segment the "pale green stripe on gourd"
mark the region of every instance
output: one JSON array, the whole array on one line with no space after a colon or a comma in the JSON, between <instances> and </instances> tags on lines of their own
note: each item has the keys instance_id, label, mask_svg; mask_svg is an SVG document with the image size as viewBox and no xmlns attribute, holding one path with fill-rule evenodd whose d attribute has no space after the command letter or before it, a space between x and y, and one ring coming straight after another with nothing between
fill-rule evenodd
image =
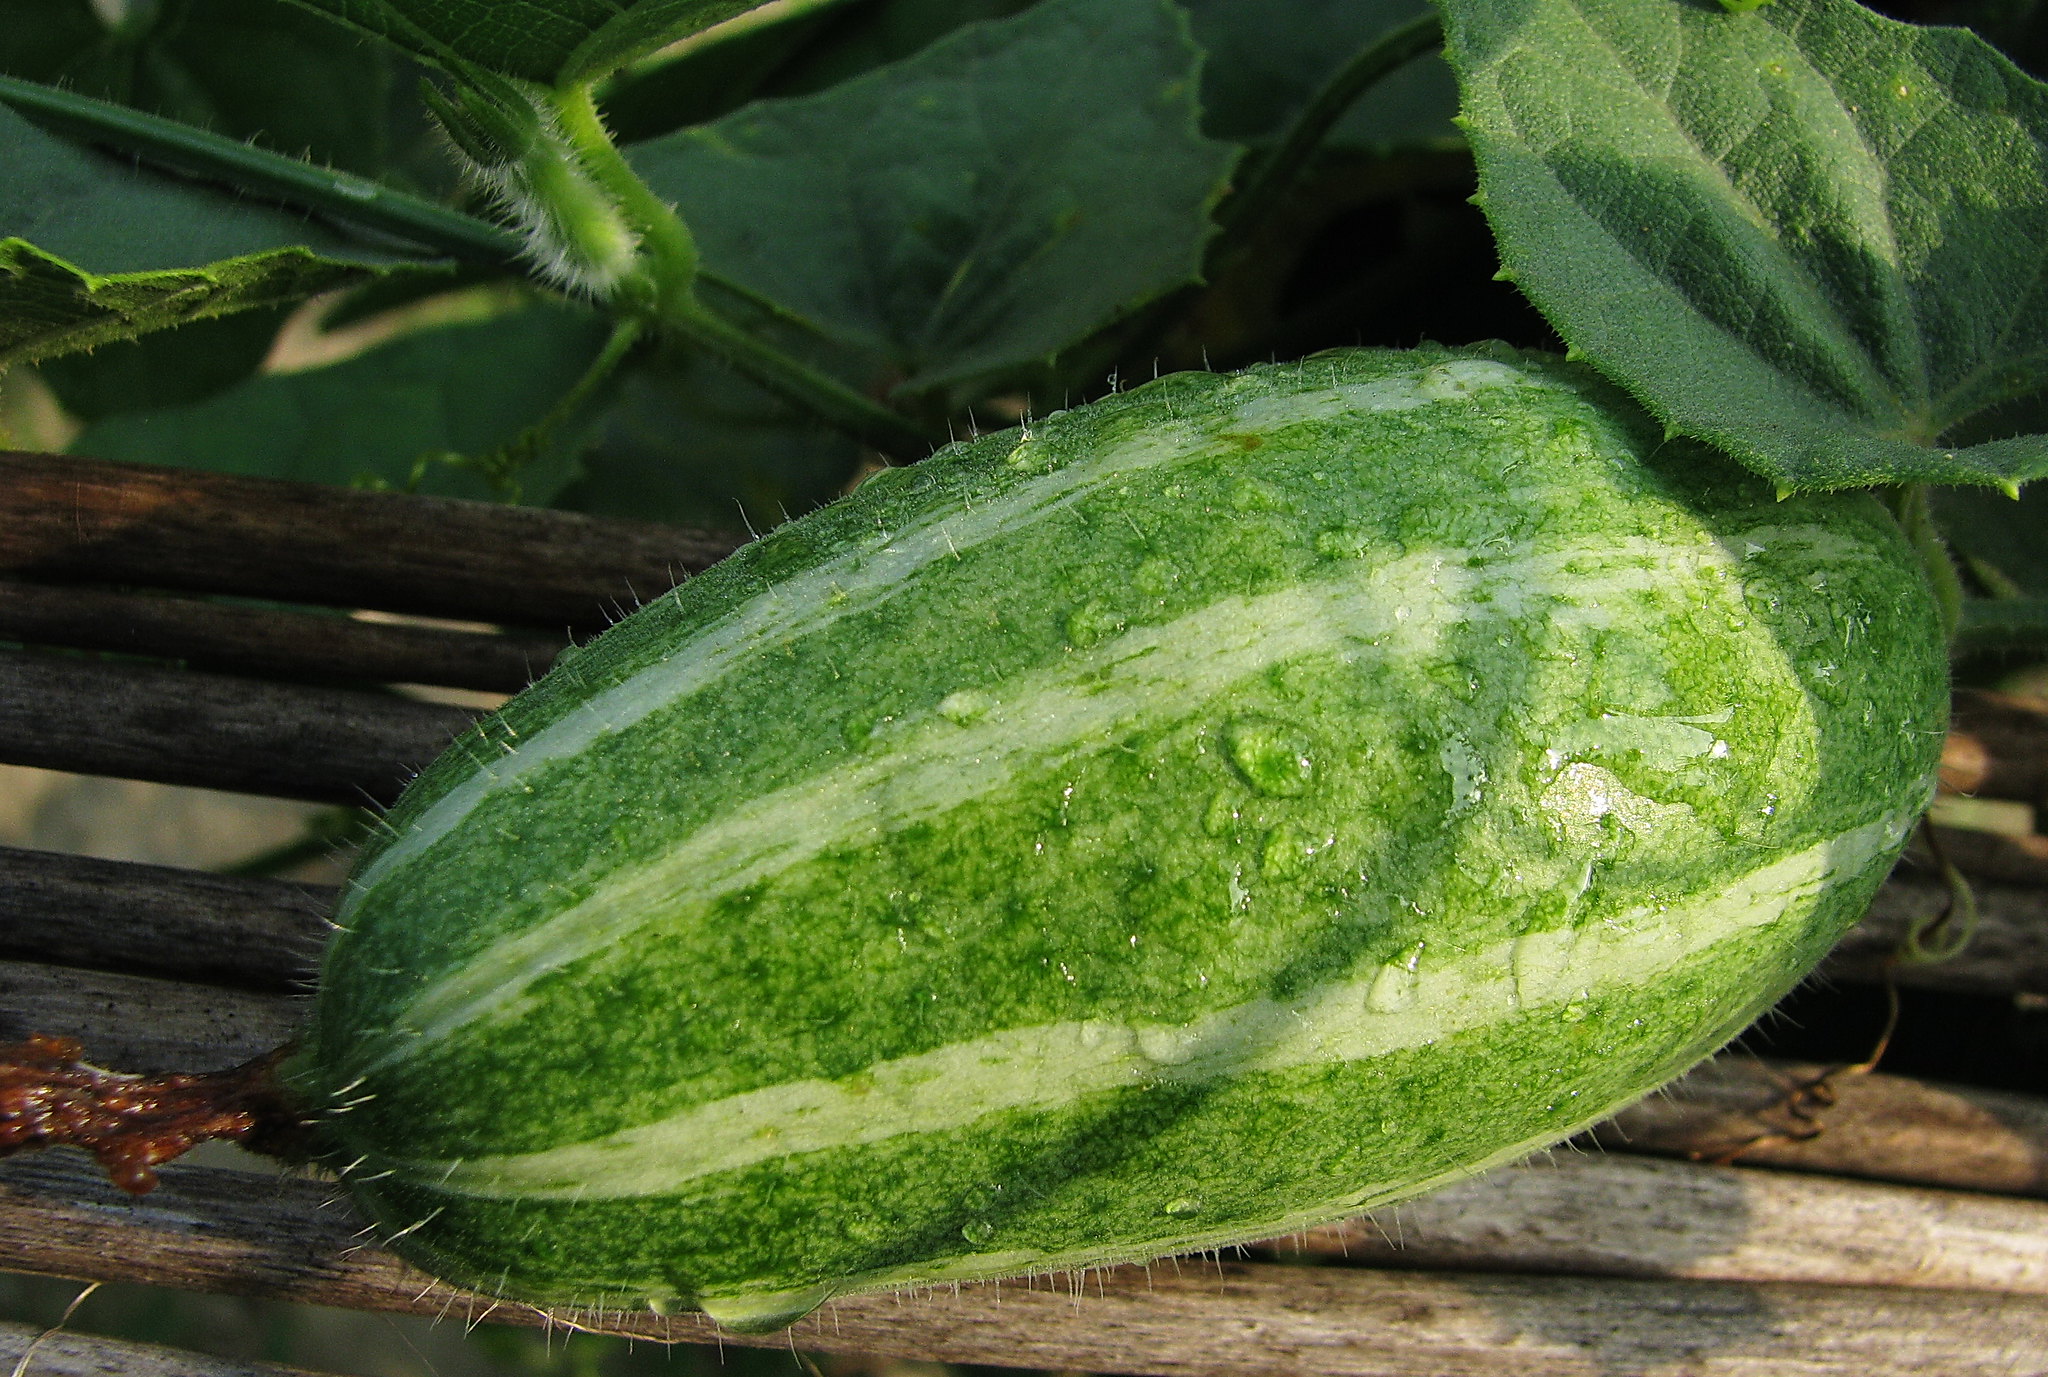
<instances>
[{"instance_id":1,"label":"pale green stripe on gourd","mask_svg":"<svg viewBox=\"0 0 2048 1377\"><path fill-rule=\"evenodd\" d=\"M1778 993L1856 913L1924 795L1945 707L1932 609L1888 518L1867 498L1803 497L1781 504L1702 450L1660 445L1653 424L1582 371L1550 361L1431 350L1345 354L1228 377L1181 377L954 449L771 535L574 654L425 774L351 884L308 1049L294 1067L358 1193L424 1266L522 1298L699 1302L730 1318L782 1315L845 1288L1140 1257L1332 1217L1561 1134L1711 1050Z\"/></svg>"},{"instance_id":2,"label":"pale green stripe on gourd","mask_svg":"<svg viewBox=\"0 0 2048 1377\"><path fill-rule=\"evenodd\" d=\"M520 744L519 751L442 794L360 870L356 883L369 886L455 828L485 794L510 787L535 766L576 754L599 734L629 727L660 707L714 684L750 654L796 640L854 612L888 599L928 564L1014 531L1120 477L1192 459L1215 445L1220 435L1329 415L1401 411L1465 400L1475 388L1552 389L1555 383L1487 359L1448 360L1427 373L1330 386L1304 398L1291 416L1281 415L1270 398L1259 397L1198 424L1175 423L1124 441L1086 466L1062 466L993 502L914 525L890 536L887 561L864 560L861 552L842 556L761 593L725 616L697 642L690 660L647 672L578 706L572 715ZM1013 469L1030 469L1038 461L1027 430L1004 462Z\"/></svg>"},{"instance_id":3,"label":"pale green stripe on gourd","mask_svg":"<svg viewBox=\"0 0 2048 1377\"><path fill-rule=\"evenodd\" d=\"M1644 905L1609 925L1533 932L1452 962L1422 966L1423 942L1409 958L1315 990L1288 1005L1264 1000L1229 1007L1185 1025L1133 1025L1094 1020L1007 1030L857 1072L857 1089L819 1080L785 1083L702 1105L599 1139L517 1156L486 1155L451 1161L391 1159L391 1164L454 1194L592 1200L675 1193L699 1178L781 1157L970 1125L998 1110L1045 1109L1149 1080L1204 1081L1327 1061L1358 1061L1428 1044L1455 1031L1567 1006L1593 988L1640 986L1739 932L1803 915L1826 883L1859 873L1899 844L1914 816L1901 813L1783 858L1717 892L1656 909Z\"/></svg>"},{"instance_id":4,"label":"pale green stripe on gourd","mask_svg":"<svg viewBox=\"0 0 2048 1377\"><path fill-rule=\"evenodd\" d=\"M516 1016L532 981L625 939L682 903L728 893L875 830L890 831L937 815L1010 782L1020 762L1036 768L1096 749L1125 721L1184 717L1231 685L1288 660L1345 648L1395 659L1430 657L1447 628L1474 619L1510 620L1531 615L1567 564L1583 566L1572 586L1575 597L1609 598L1648 591L1711 569L1731 573L1738 561L1710 541L1690 547L1626 540L1488 562L1475 550L1420 551L1346 581L1304 585L1250 599L1227 597L1167 626L1134 631L1057 669L980 697L970 721L955 721L942 701L923 721L894 733L885 753L837 768L740 806L706 829L680 837L657 864L627 871L545 923L476 954L460 971L425 989L395 1016L397 1049L370 1063L371 1068L478 1019ZM1568 753L1605 741L1669 757L1674 729L1706 754L1716 738L1676 718L1611 718L1575 724L1552 748ZM1613 613L1599 603L1574 601L1546 609L1545 620L1559 628L1610 625Z\"/></svg>"}]
</instances>

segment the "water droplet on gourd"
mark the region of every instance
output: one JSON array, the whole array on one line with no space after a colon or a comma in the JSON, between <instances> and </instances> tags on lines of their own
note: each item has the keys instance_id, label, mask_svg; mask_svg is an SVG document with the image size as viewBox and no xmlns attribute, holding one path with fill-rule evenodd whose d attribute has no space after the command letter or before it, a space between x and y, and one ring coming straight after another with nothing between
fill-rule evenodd
<instances>
[{"instance_id":1,"label":"water droplet on gourd","mask_svg":"<svg viewBox=\"0 0 2048 1377\"><path fill-rule=\"evenodd\" d=\"M1192 1060L1198 1051L1198 1041L1188 1030L1168 1025L1149 1025L1140 1028L1137 1033L1138 1050L1150 1061L1164 1065L1180 1065Z\"/></svg>"},{"instance_id":2,"label":"water droplet on gourd","mask_svg":"<svg viewBox=\"0 0 2048 1377\"><path fill-rule=\"evenodd\" d=\"M1087 649L1124 630L1126 621L1100 602L1091 601L1071 611L1065 620L1064 627L1066 638L1076 649Z\"/></svg>"},{"instance_id":3,"label":"water droplet on gourd","mask_svg":"<svg viewBox=\"0 0 2048 1377\"><path fill-rule=\"evenodd\" d=\"M1260 866L1261 873L1270 878L1284 878L1297 874L1304 868L1308 854L1306 841L1293 829L1284 826L1274 828L1268 833L1262 850Z\"/></svg>"},{"instance_id":4,"label":"water droplet on gourd","mask_svg":"<svg viewBox=\"0 0 2048 1377\"><path fill-rule=\"evenodd\" d=\"M892 464L870 471L858 485L861 490L892 490L904 484L913 472L912 467Z\"/></svg>"},{"instance_id":5,"label":"water droplet on gourd","mask_svg":"<svg viewBox=\"0 0 2048 1377\"><path fill-rule=\"evenodd\" d=\"M1247 480L1237 485L1230 496L1233 509L1244 512L1276 510L1285 506L1284 502L1272 487L1256 480Z\"/></svg>"},{"instance_id":6,"label":"water droplet on gourd","mask_svg":"<svg viewBox=\"0 0 2048 1377\"><path fill-rule=\"evenodd\" d=\"M1512 944L1510 960L1516 1003L1524 1008L1539 1004L1563 977L1571 959L1579 934L1577 927L1567 926L1521 935Z\"/></svg>"},{"instance_id":7,"label":"water droplet on gourd","mask_svg":"<svg viewBox=\"0 0 2048 1377\"><path fill-rule=\"evenodd\" d=\"M1368 1010L1377 1013L1396 1013L1411 1007L1415 1001L1419 980L1416 970L1404 963L1383 965L1377 972L1369 989L1366 1001Z\"/></svg>"},{"instance_id":8,"label":"water droplet on gourd","mask_svg":"<svg viewBox=\"0 0 2048 1377\"><path fill-rule=\"evenodd\" d=\"M1357 528L1347 527L1333 527L1323 531L1314 538L1313 548L1320 557L1333 560L1362 558L1375 549L1375 543L1370 533ZM1389 549L1383 545L1380 552L1398 556L1399 548Z\"/></svg>"},{"instance_id":9,"label":"water droplet on gourd","mask_svg":"<svg viewBox=\"0 0 2048 1377\"><path fill-rule=\"evenodd\" d=\"M1380 1121L1379 1130L1382 1134L1390 1136L1398 1132L1400 1127L1398 1121L1388 1118Z\"/></svg>"},{"instance_id":10,"label":"water droplet on gourd","mask_svg":"<svg viewBox=\"0 0 2048 1377\"><path fill-rule=\"evenodd\" d=\"M796 1291L760 1295L698 1296L697 1304L715 1323L735 1333L748 1334L772 1333L789 1327L831 1299L832 1291L828 1285Z\"/></svg>"},{"instance_id":11,"label":"water droplet on gourd","mask_svg":"<svg viewBox=\"0 0 2048 1377\"><path fill-rule=\"evenodd\" d=\"M1206 834L1213 837L1223 836L1234 830L1240 814L1229 792L1218 790L1212 798L1203 819L1203 829Z\"/></svg>"},{"instance_id":12,"label":"water droplet on gourd","mask_svg":"<svg viewBox=\"0 0 2048 1377\"><path fill-rule=\"evenodd\" d=\"M1284 722L1261 718L1240 718L1227 723L1223 733L1232 761L1248 784L1259 794L1277 797L1294 797L1307 793L1314 780L1315 764L1308 736Z\"/></svg>"},{"instance_id":13,"label":"water droplet on gourd","mask_svg":"<svg viewBox=\"0 0 2048 1377\"><path fill-rule=\"evenodd\" d=\"M1200 1213L1202 1207L1198 1200L1186 1197L1171 1200L1163 1207L1166 1214L1178 1218L1189 1217Z\"/></svg>"},{"instance_id":14,"label":"water droplet on gourd","mask_svg":"<svg viewBox=\"0 0 2048 1377\"><path fill-rule=\"evenodd\" d=\"M1027 434L1022 436L1004 460L1005 466L1016 471L1049 471L1054 465L1041 446L1034 442L1033 438Z\"/></svg>"},{"instance_id":15,"label":"water droplet on gourd","mask_svg":"<svg viewBox=\"0 0 2048 1377\"><path fill-rule=\"evenodd\" d=\"M936 711L943 717L957 725L968 725L986 715L995 705L995 701L989 694L976 690L958 690L949 694L937 704Z\"/></svg>"},{"instance_id":16,"label":"water droplet on gourd","mask_svg":"<svg viewBox=\"0 0 2048 1377\"><path fill-rule=\"evenodd\" d=\"M961 1233L968 1243L980 1245L992 1240L996 1231L993 1225L985 1220L971 1220L962 1226Z\"/></svg>"},{"instance_id":17,"label":"water droplet on gourd","mask_svg":"<svg viewBox=\"0 0 2048 1377\"><path fill-rule=\"evenodd\" d=\"M1178 570L1172 561L1158 557L1150 557L1141 562L1131 576L1133 585L1139 591L1150 596L1159 597L1170 593L1180 578Z\"/></svg>"}]
</instances>

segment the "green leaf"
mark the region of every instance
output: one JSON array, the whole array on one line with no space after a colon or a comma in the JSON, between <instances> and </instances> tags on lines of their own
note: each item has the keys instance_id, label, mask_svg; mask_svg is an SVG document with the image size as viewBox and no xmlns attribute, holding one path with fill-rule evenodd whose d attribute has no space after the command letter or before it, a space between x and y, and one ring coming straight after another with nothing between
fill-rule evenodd
<instances>
[{"instance_id":1,"label":"green leaf","mask_svg":"<svg viewBox=\"0 0 2048 1377\"><path fill-rule=\"evenodd\" d=\"M228 312L287 302L403 268L439 270L439 261L368 248L304 216L148 169L53 136L0 105L0 163L9 173L0 183L0 362L53 356Z\"/></svg>"},{"instance_id":2,"label":"green leaf","mask_svg":"<svg viewBox=\"0 0 2048 1377\"><path fill-rule=\"evenodd\" d=\"M1941 487L1927 490L1932 514L1955 553L1967 562L1980 561L1990 567L1990 581L1995 585L2001 575L2017 583L2021 591L2036 596L2048 596L2048 486L2028 485L2016 500L2007 493L1980 487ZM2048 387L2042 391L1982 414L1960 428L1955 443L1966 443L2003 432L2048 432Z\"/></svg>"},{"instance_id":3,"label":"green leaf","mask_svg":"<svg viewBox=\"0 0 2048 1377\"><path fill-rule=\"evenodd\" d=\"M909 59L810 97L753 105L717 123L627 148L630 162L662 196L676 202L696 236L708 271L836 338L880 355L909 391L928 389L1033 363L1198 275L1214 206L1238 152L1198 133L1196 96L1199 59L1179 10L1161 0L1048 0L1012 19L964 27Z\"/></svg>"},{"instance_id":4,"label":"green leaf","mask_svg":"<svg viewBox=\"0 0 2048 1377\"><path fill-rule=\"evenodd\" d=\"M965 23L1007 16L1028 6L1032 0L806 0L802 6L762 11L762 21L730 26L657 61L642 62L606 85L603 102L606 120L620 142L639 142L680 128L712 121L755 99L811 94L913 54Z\"/></svg>"},{"instance_id":5,"label":"green leaf","mask_svg":"<svg viewBox=\"0 0 2048 1377\"><path fill-rule=\"evenodd\" d=\"M569 57L555 77L558 83L594 80L604 76L637 59L761 6L766 0L638 0L595 31Z\"/></svg>"},{"instance_id":6,"label":"green leaf","mask_svg":"<svg viewBox=\"0 0 2048 1377\"><path fill-rule=\"evenodd\" d=\"M2029 487L2017 501L2000 492L1979 488L1946 488L1934 493L1934 512L1954 550L1969 560L1980 560L2033 596L2048 596L2048 489Z\"/></svg>"},{"instance_id":7,"label":"green leaf","mask_svg":"<svg viewBox=\"0 0 2048 1377\"><path fill-rule=\"evenodd\" d=\"M1847 0L1783 0L1747 15L1680 0L1444 0L1451 58L1460 75L1484 201L1507 270L1567 341L1677 431L1711 441L1788 490L1916 481L2006 484L2048 471L2048 437L2032 434L1961 445L1947 433L1987 407L2042 386L2048 352L2048 91L1966 31L1915 28L1877 17Z\"/></svg>"},{"instance_id":8,"label":"green leaf","mask_svg":"<svg viewBox=\"0 0 2048 1377\"><path fill-rule=\"evenodd\" d=\"M1210 56L1203 72L1204 129L1212 136L1255 144L1277 138L1344 61L1382 35L1428 11L1426 0L1184 0L1196 39ZM1415 61L1389 77L1360 99L1328 138L1330 146L1384 146L1456 138L1457 87L1441 57Z\"/></svg>"},{"instance_id":9,"label":"green leaf","mask_svg":"<svg viewBox=\"0 0 2048 1377\"><path fill-rule=\"evenodd\" d=\"M626 63L760 5L764 0L533 0L295 0L302 5L387 40L424 61L457 68L465 64L551 86L598 79Z\"/></svg>"},{"instance_id":10,"label":"green leaf","mask_svg":"<svg viewBox=\"0 0 2048 1377\"><path fill-rule=\"evenodd\" d=\"M409 96L396 54L383 44L342 41L328 21L274 0L164 0L158 4L122 6L118 23L102 23L85 0L8 0L11 23L0 29L0 71L148 111L365 176L382 175L402 143L417 141L426 131L418 113L409 121L393 118Z\"/></svg>"},{"instance_id":11,"label":"green leaf","mask_svg":"<svg viewBox=\"0 0 2048 1377\"><path fill-rule=\"evenodd\" d=\"M587 312L539 303L493 320L422 330L337 364L298 372L261 376L192 405L115 415L86 428L71 448L100 458L330 483L387 487L474 498L493 497L492 485L476 471L432 458L437 455L483 456L514 439L572 386L605 342L609 326ZM561 436L537 469L521 476L524 500L545 502L572 477L576 435Z\"/></svg>"},{"instance_id":12,"label":"green leaf","mask_svg":"<svg viewBox=\"0 0 2048 1377\"><path fill-rule=\"evenodd\" d=\"M270 351L287 309L276 307L203 320L141 338L103 346L95 351L47 360L36 370L72 417L88 422L121 412L158 408L196 401L239 383L256 371Z\"/></svg>"},{"instance_id":13,"label":"green leaf","mask_svg":"<svg viewBox=\"0 0 2048 1377\"><path fill-rule=\"evenodd\" d=\"M556 505L593 514L731 529L764 530L838 496L857 469L861 448L846 437L829 430L702 354L669 351L626 378L582 462L583 476L557 497Z\"/></svg>"}]
</instances>

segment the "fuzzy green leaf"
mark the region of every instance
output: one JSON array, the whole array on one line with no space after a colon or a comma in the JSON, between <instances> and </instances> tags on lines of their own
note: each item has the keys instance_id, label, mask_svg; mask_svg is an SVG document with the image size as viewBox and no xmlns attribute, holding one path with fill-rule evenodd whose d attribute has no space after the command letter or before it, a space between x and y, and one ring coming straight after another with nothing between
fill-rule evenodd
<instances>
[{"instance_id":1,"label":"fuzzy green leaf","mask_svg":"<svg viewBox=\"0 0 2048 1377\"><path fill-rule=\"evenodd\" d=\"M441 262L368 248L307 217L110 157L47 133L0 105L0 211L0 363L53 356L232 311L303 299L318 292L410 267L438 270Z\"/></svg>"},{"instance_id":2,"label":"fuzzy green leaf","mask_svg":"<svg viewBox=\"0 0 2048 1377\"><path fill-rule=\"evenodd\" d=\"M2006 484L2048 472L2048 436L2020 435L1969 445L1949 434L1972 416L2040 386L2048 367L2048 91L1968 32L1896 24L1845 0L1782 0L1748 15L1689 0L1442 0L1487 210L1508 272L1575 350L1615 378L1675 430L1713 442L1787 489L1917 481Z\"/></svg>"},{"instance_id":3,"label":"fuzzy green leaf","mask_svg":"<svg viewBox=\"0 0 2048 1377\"><path fill-rule=\"evenodd\" d=\"M759 6L762 0L314 0L296 2L385 39L424 61L451 66L470 64L502 74L553 86L596 79L635 59Z\"/></svg>"},{"instance_id":4,"label":"fuzzy green leaf","mask_svg":"<svg viewBox=\"0 0 2048 1377\"><path fill-rule=\"evenodd\" d=\"M337 364L298 372L260 376L194 404L111 416L85 429L73 450L101 458L329 483L383 486L478 499L493 496L492 485L475 471L430 456L482 456L513 439L567 391L601 348L608 330L604 321L566 306L536 305L496 319L419 331ZM573 446L559 443L542 456L539 467L521 476L524 499L545 502L573 473Z\"/></svg>"},{"instance_id":5,"label":"fuzzy green leaf","mask_svg":"<svg viewBox=\"0 0 2048 1377\"><path fill-rule=\"evenodd\" d=\"M757 104L705 128L680 132L626 150L634 166L661 195L680 204L713 274L848 343L876 352L912 392L1033 363L1199 274L1211 207L1222 193L1238 151L1198 133L1198 54L1179 9L1161 0L1048 0L1014 18L964 27L911 58L812 96Z\"/></svg>"}]
</instances>

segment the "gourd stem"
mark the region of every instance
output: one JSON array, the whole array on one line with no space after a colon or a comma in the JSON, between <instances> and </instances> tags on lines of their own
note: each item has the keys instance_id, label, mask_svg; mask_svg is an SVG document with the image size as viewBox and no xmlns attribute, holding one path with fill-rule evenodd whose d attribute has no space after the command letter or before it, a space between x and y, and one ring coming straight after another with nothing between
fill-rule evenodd
<instances>
[{"instance_id":1,"label":"gourd stem","mask_svg":"<svg viewBox=\"0 0 2048 1377\"><path fill-rule=\"evenodd\" d=\"M55 1146L76 1146L93 1153L114 1183L133 1195L145 1194L158 1184L154 1168L205 1141L233 1141L255 1151L296 1163L311 1159L309 1123L278 1076L290 1048L282 1048L225 1071L144 1075L114 1072L84 1060L83 1046L69 1038L34 1035L19 1043L0 1045L0 1157Z\"/></svg>"},{"instance_id":2,"label":"gourd stem","mask_svg":"<svg viewBox=\"0 0 2048 1377\"><path fill-rule=\"evenodd\" d=\"M389 234L441 253L510 267L521 251L518 237L494 224L368 179L261 149L212 132L113 103L0 74L0 101L63 133L293 204L333 215L337 219Z\"/></svg>"},{"instance_id":3,"label":"gourd stem","mask_svg":"<svg viewBox=\"0 0 2048 1377\"><path fill-rule=\"evenodd\" d=\"M1219 207L1217 217L1227 240L1234 240L1287 193L1305 164L1363 92L1406 63L1442 44L1442 24L1433 11L1384 33L1367 43L1336 71L1296 117L1276 146L1258 163L1247 185Z\"/></svg>"}]
</instances>

